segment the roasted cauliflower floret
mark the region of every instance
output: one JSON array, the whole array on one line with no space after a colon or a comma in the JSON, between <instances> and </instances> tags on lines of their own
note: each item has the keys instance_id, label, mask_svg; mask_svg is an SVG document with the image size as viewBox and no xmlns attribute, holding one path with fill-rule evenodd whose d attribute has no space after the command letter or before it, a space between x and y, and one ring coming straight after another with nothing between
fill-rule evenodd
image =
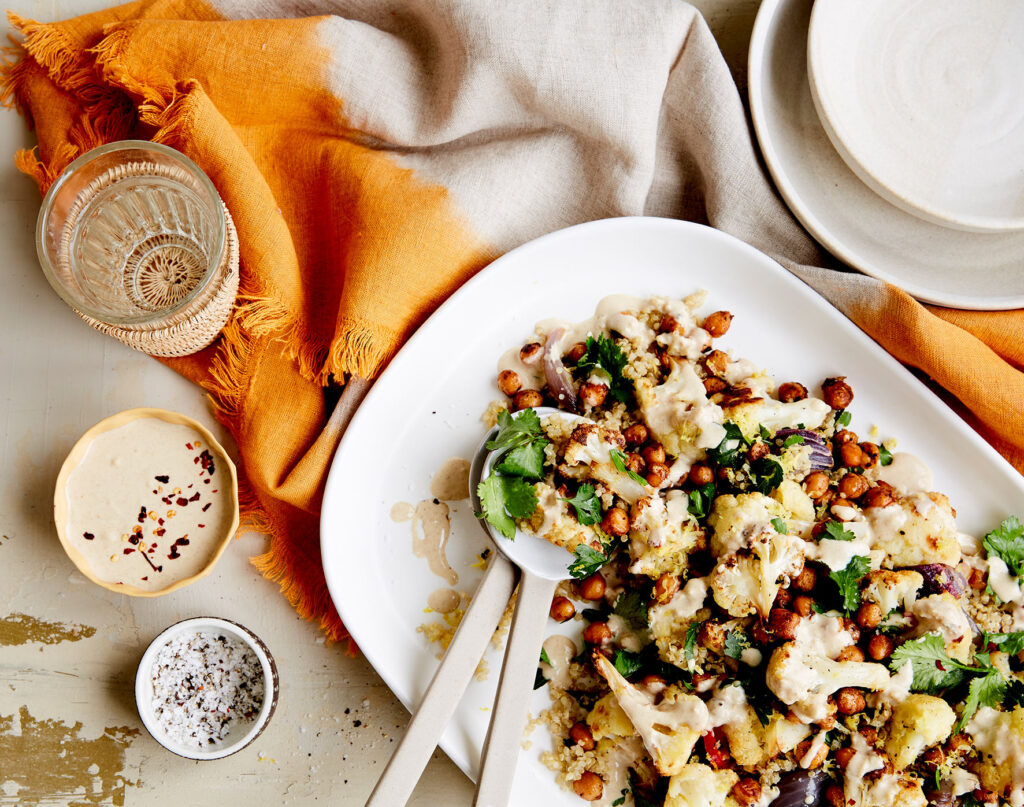
<instances>
[{"instance_id":1,"label":"roasted cauliflower floret","mask_svg":"<svg viewBox=\"0 0 1024 807\"><path fill-rule=\"evenodd\" d=\"M798 704L816 695L828 695L844 687L858 687L878 691L889 683L889 675L885 666L873 662L835 661L791 641L783 644L773 652L766 671L766 685L782 701L788 705Z\"/></svg>"},{"instance_id":2,"label":"roasted cauliflower floret","mask_svg":"<svg viewBox=\"0 0 1024 807\"><path fill-rule=\"evenodd\" d=\"M691 763L681 768L679 772L671 777L665 801L665 807L723 807L732 788L740 778L735 771L725 769L717 771L708 766L697 763Z\"/></svg>"},{"instance_id":3,"label":"roasted cauliflower floret","mask_svg":"<svg viewBox=\"0 0 1024 807\"><path fill-rule=\"evenodd\" d=\"M671 776L681 770L686 763L707 721L708 712L703 700L675 686L669 686L662 694L661 700L656 704L653 696L629 683L603 654L595 654L595 663L600 674L604 677L623 712L627 715L636 732L642 739L659 773L664 776ZM689 727L691 723L698 725L698 730Z\"/></svg>"},{"instance_id":4,"label":"roasted cauliflower floret","mask_svg":"<svg viewBox=\"0 0 1024 807\"><path fill-rule=\"evenodd\" d=\"M945 592L926 597L914 603L912 612L917 619L917 634L922 635L933 632L939 633L942 637L947 651L951 657L967 663L970 659L973 636L973 630L967 616L956 599L951 594Z\"/></svg>"},{"instance_id":5,"label":"roasted cauliflower floret","mask_svg":"<svg viewBox=\"0 0 1024 807\"><path fill-rule=\"evenodd\" d=\"M915 761L924 750L944 741L948 738L957 717L953 710L942 698L921 694L912 694L894 707L889 726L889 735L885 745L885 750L897 770L903 770Z\"/></svg>"},{"instance_id":6,"label":"roasted cauliflower floret","mask_svg":"<svg viewBox=\"0 0 1024 807\"><path fill-rule=\"evenodd\" d=\"M688 498L682 491L674 490L668 492L664 498L658 495L645 496L637 501L631 509L630 543L629 547L631 560L630 573L643 574L656 578L665 572L675 574L688 566L688 556L702 536L703 531L689 515L687 508Z\"/></svg>"},{"instance_id":7,"label":"roasted cauliflower floret","mask_svg":"<svg viewBox=\"0 0 1024 807\"><path fill-rule=\"evenodd\" d=\"M861 582L863 599L878 604L885 615L897 609L909 610L923 582L923 576L914 570L876 570L868 573Z\"/></svg>"},{"instance_id":8,"label":"roasted cauliflower floret","mask_svg":"<svg viewBox=\"0 0 1024 807\"><path fill-rule=\"evenodd\" d=\"M749 547L752 540L767 530L772 530L771 521L776 518L786 519L792 516L781 503L760 493L755 492L736 495L722 495L717 497L708 518L708 524L712 531L710 536L709 545L712 553L717 557L725 556Z\"/></svg>"},{"instance_id":9,"label":"roasted cauliflower floret","mask_svg":"<svg viewBox=\"0 0 1024 807\"><path fill-rule=\"evenodd\" d=\"M862 794L857 802L862 807L927 807L928 801L923 792L921 781L916 778L886 774L874 783L865 783Z\"/></svg>"},{"instance_id":10,"label":"roasted cauliflower floret","mask_svg":"<svg viewBox=\"0 0 1024 807\"><path fill-rule=\"evenodd\" d=\"M802 526L797 522L803 522L808 525L815 521L815 505L799 483L790 479L786 479L772 492L771 498L781 504L790 515L786 519L789 525L796 527ZM801 529L793 529L792 532L799 532Z\"/></svg>"},{"instance_id":11,"label":"roasted cauliflower floret","mask_svg":"<svg viewBox=\"0 0 1024 807\"><path fill-rule=\"evenodd\" d=\"M637 401L649 429L664 447L668 455L697 457L703 449L717 447L725 436L722 408L708 402L705 388L691 363L672 361L672 371L661 385L655 385L648 379L641 379L636 384Z\"/></svg>"},{"instance_id":12,"label":"roasted cauliflower floret","mask_svg":"<svg viewBox=\"0 0 1024 807\"><path fill-rule=\"evenodd\" d=\"M765 735L765 730L752 707L748 703L743 710L743 715L741 719L731 721L722 726L722 730L728 741L730 754L741 767L753 768L766 760Z\"/></svg>"},{"instance_id":13,"label":"roasted cauliflower floret","mask_svg":"<svg viewBox=\"0 0 1024 807\"><path fill-rule=\"evenodd\" d=\"M800 722L795 722L783 715L773 714L765 731L765 752L767 757L772 759L795 749L797 745L808 737L811 732L810 726Z\"/></svg>"},{"instance_id":14,"label":"roasted cauliflower floret","mask_svg":"<svg viewBox=\"0 0 1024 807\"><path fill-rule=\"evenodd\" d=\"M864 512L872 526L874 534L873 547L884 551L890 565L894 567L907 567L931 563L942 563L955 567L962 557L954 516L948 498L941 493L918 493L904 497L884 508L869 508Z\"/></svg>"},{"instance_id":15,"label":"roasted cauliflower floret","mask_svg":"<svg viewBox=\"0 0 1024 807\"><path fill-rule=\"evenodd\" d=\"M732 616L741 617L757 612L763 617L767 617L778 593L783 579L798 574L804 565L804 541L794 536L776 533L772 527L750 539L750 554L732 555L719 560L711 575L711 586L715 602Z\"/></svg>"},{"instance_id":16,"label":"roasted cauliflower floret","mask_svg":"<svg viewBox=\"0 0 1024 807\"><path fill-rule=\"evenodd\" d=\"M982 707L969 722L966 729L973 739L979 754L979 766L977 772L983 786L1015 806L1024 803L1024 707L1017 706L1012 712L1001 712L989 707Z\"/></svg>"},{"instance_id":17,"label":"roasted cauliflower floret","mask_svg":"<svg viewBox=\"0 0 1024 807\"><path fill-rule=\"evenodd\" d=\"M635 480L626 473L616 468L611 455L612 450L622 452L625 447L625 440L622 434L616 430L590 423L584 423L576 426L566 444L564 455L564 465L569 472L580 466L589 466L589 476L605 485L623 500L632 503L651 493L651 487Z\"/></svg>"},{"instance_id":18,"label":"roasted cauliflower floret","mask_svg":"<svg viewBox=\"0 0 1024 807\"><path fill-rule=\"evenodd\" d=\"M600 740L606 738L621 738L635 735L635 730L627 715L622 709L613 693L608 693L597 701L587 716L586 721L595 740Z\"/></svg>"}]
</instances>

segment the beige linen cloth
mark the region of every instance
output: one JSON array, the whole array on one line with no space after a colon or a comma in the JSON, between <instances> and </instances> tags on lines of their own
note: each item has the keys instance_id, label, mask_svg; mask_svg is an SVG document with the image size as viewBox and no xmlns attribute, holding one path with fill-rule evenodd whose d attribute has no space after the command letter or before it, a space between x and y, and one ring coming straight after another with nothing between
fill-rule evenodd
<instances>
[{"instance_id":1,"label":"beige linen cloth","mask_svg":"<svg viewBox=\"0 0 1024 807\"><path fill-rule=\"evenodd\" d=\"M273 536L268 553L254 560L305 617L318 619L333 640L347 636L326 592L319 556L317 520L330 457L369 381L438 304L491 258L543 233L593 219L637 215L683 218L716 226L779 259L896 355L946 387L980 430L1021 469L1024 458L1020 410L1024 397L1024 343L1020 311L990 314L927 309L892 287L859 275L818 268L825 259L779 201L760 166L739 93L708 26L694 7L677 0L404 0L400 4L375 0L146 0L49 26L11 17L24 36L24 49L6 69L6 98L31 117L40 140L36 154L21 153L17 162L45 188L70 160L98 143L130 136L153 138L185 151L211 176L233 214L240 237L242 303L217 343L194 357L168 362L208 390L241 449L245 515ZM342 404L331 414L322 387L342 384Z\"/></svg>"}]
</instances>

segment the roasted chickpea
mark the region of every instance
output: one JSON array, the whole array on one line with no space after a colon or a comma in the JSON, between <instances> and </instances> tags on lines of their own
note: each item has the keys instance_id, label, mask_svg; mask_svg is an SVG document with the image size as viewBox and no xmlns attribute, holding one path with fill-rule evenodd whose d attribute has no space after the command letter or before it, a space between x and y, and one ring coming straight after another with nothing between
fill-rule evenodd
<instances>
[{"instance_id":1,"label":"roasted chickpea","mask_svg":"<svg viewBox=\"0 0 1024 807\"><path fill-rule=\"evenodd\" d=\"M774 604L777 606L784 608L791 608L791 604L793 599L793 596L789 588L780 588L776 596Z\"/></svg>"},{"instance_id":2,"label":"roasted chickpea","mask_svg":"<svg viewBox=\"0 0 1024 807\"><path fill-rule=\"evenodd\" d=\"M704 486L714 481L714 473L710 466L703 463L697 463L691 467L688 476L690 483L696 486Z\"/></svg>"},{"instance_id":3,"label":"roasted chickpea","mask_svg":"<svg viewBox=\"0 0 1024 807\"><path fill-rule=\"evenodd\" d=\"M806 758L811 749L812 744L810 740L803 740L795 747L795 757L803 768L808 769L812 769L820 767L824 762L827 757L829 749L827 744L823 744L811 759Z\"/></svg>"},{"instance_id":4,"label":"roasted chickpea","mask_svg":"<svg viewBox=\"0 0 1024 807\"><path fill-rule=\"evenodd\" d=\"M847 443L840 446L840 456L842 463L845 467L863 467L867 460L866 456L858 444L854 443Z\"/></svg>"},{"instance_id":5,"label":"roasted chickpea","mask_svg":"<svg viewBox=\"0 0 1024 807\"><path fill-rule=\"evenodd\" d=\"M648 464L661 463L665 463L666 459L666 455L663 447L660 443L654 442L645 446L640 453Z\"/></svg>"},{"instance_id":6,"label":"roasted chickpea","mask_svg":"<svg viewBox=\"0 0 1024 807\"><path fill-rule=\"evenodd\" d=\"M800 595L795 598L792 604L794 612L803 617L807 617L813 612L814 600L810 597L806 595Z\"/></svg>"},{"instance_id":7,"label":"roasted chickpea","mask_svg":"<svg viewBox=\"0 0 1024 807\"><path fill-rule=\"evenodd\" d=\"M806 399L808 395L808 389L803 385L796 382L785 382L778 387L778 398L780 402L790 403Z\"/></svg>"},{"instance_id":8,"label":"roasted chickpea","mask_svg":"<svg viewBox=\"0 0 1024 807\"><path fill-rule=\"evenodd\" d=\"M795 639L796 635L795 631L800 621L800 617L795 613L786 609L777 607L772 609L769 615L769 631L777 638L789 641Z\"/></svg>"},{"instance_id":9,"label":"roasted chickpea","mask_svg":"<svg viewBox=\"0 0 1024 807\"><path fill-rule=\"evenodd\" d=\"M843 617L843 629L849 633L854 643L860 642L861 631L859 627L853 619Z\"/></svg>"},{"instance_id":10,"label":"roasted chickpea","mask_svg":"<svg viewBox=\"0 0 1024 807\"><path fill-rule=\"evenodd\" d=\"M722 337L729 329L733 316L729 311L716 311L705 318L701 326L714 338Z\"/></svg>"},{"instance_id":11,"label":"roasted chickpea","mask_svg":"<svg viewBox=\"0 0 1024 807\"><path fill-rule=\"evenodd\" d=\"M667 683L663 677L653 674L646 674L641 680L641 686L649 692L655 695L659 694L667 688Z\"/></svg>"},{"instance_id":12,"label":"roasted chickpea","mask_svg":"<svg viewBox=\"0 0 1024 807\"><path fill-rule=\"evenodd\" d=\"M751 633L752 637L757 644L764 645L769 644L774 641L774 636L769 633L765 625L761 621L756 621L751 629Z\"/></svg>"},{"instance_id":13,"label":"roasted chickpea","mask_svg":"<svg viewBox=\"0 0 1024 807\"><path fill-rule=\"evenodd\" d=\"M844 648L839 652L836 658L837 661L850 661L861 662L865 661L865 655L862 649L856 645L852 645Z\"/></svg>"},{"instance_id":14,"label":"roasted chickpea","mask_svg":"<svg viewBox=\"0 0 1024 807\"><path fill-rule=\"evenodd\" d=\"M765 442L755 442L748 450L746 455L749 462L754 462L761 458L770 454L770 448Z\"/></svg>"},{"instance_id":15,"label":"roasted chickpea","mask_svg":"<svg viewBox=\"0 0 1024 807\"><path fill-rule=\"evenodd\" d=\"M985 572L979 569L973 568L970 571L968 579L968 583L971 588L975 590L984 590L987 585L987 576Z\"/></svg>"},{"instance_id":16,"label":"roasted chickpea","mask_svg":"<svg viewBox=\"0 0 1024 807\"><path fill-rule=\"evenodd\" d=\"M660 487L669 476L670 470L668 466L663 463L651 463L648 467L645 479L650 486L655 488Z\"/></svg>"},{"instance_id":17,"label":"roasted chickpea","mask_svg":"<svg viewBox=\"0 0 1024 807\"><path fill-rule=\"evenodd\" d=\"M704 362L706 368L709 373L715 376L722 377L727 371L730 361L728 356L724 351L718 350L713 350L705 357Z\"/></svg>"},{"instance_id":18,"label":"roasted chickpea","mask_svg":"<svg viewBox=\"0 0 1024 807\"><path fill-rule=\"evenodd\" d=\"M857 499L866 493L869 488L869 484L865 478L859 474L847 472L838 483L838 492L847 499Z\"/></svg>"},{"instance_id":19,"label":"roasted chickpea","mask_svg":"<svg viewBox=\"0 0 1024 807\"><path fill-rule=\"evenodd\" d=\"M973 744L969 736L964 733L956 733L949 738L944 745L946 752L951 755L963 755L970 754L973 749Z\"/></svg>"},{"instance_id":20,"label":"roasted chickpea","mask_svg":"<svg viewBox=\"0 0 1024 807\"><path fill-rule=\"evenodd\" d=\"M862 442L859 444L867 459L865 467L871 468L875 466L880 457L880 452L879 448L875 443L867 442Z\"/></svg>"},{"instance_id":21,"label":"roasted chickpea","mask_svg":"<svg viewBox=\"0 0 1024 807\"><path fill-rule=\"evenodd\" d=\"M832 499L830 507L830 512L839 520L844 522L852 520L856 517L856 513L847 512L854 507L854 503L842 496L838 496ZM840 508L837 512L836 508Z\"/></svg>"},{"instance_id":22,"label":"roasted chickpea","mask_svg":"<svg viewBox=\"0 0 1024 807\"><path fill-rule=\"evenodd\" d=\"M806 476L803 482L803 486L805 491L809 497L816 500L821 498L827 492L830 483L828 475L821 471L813 471Z\"/></svg>"},{"instance_id":23,"label":"roasted chickpea","mask_svg":"<svg viewBox=\"0 0 1024 807\"><path fill-rule=\"evenodd\" d=\"M842 445L844 444L859 441L857 436L854 432L844 429L839 431L834 435L833 439L834 445Z\"/></svg>"},{"instance_id":24,"label":"roasted chickpea","mask_svg":"<svg viewBox=\"0 0 1024 807\"><path fill-rule=\"evenodd\" d=\"M643 474L646 469L646 462L640 453L629 453L626 458L626 465L628 469L634 473Z\"/></svg>"},{"instance_id":25,"label":"roasted chickpea","mask_svg":"<svg viewBox=\"0 0 1024 807\"><path fill-rule=\"evenodd\" d=\"M843 788L834 784L828 786L825 791L825 799L831 807L847 807L845 793Z\"/></svg>"},{"instance_id":26,"label":"roasted chickpea","mask_svg":"<svg viewBox=\"0 0 1024 807\"><path fill-rule=\"evenodd\" d=\"M594 738L590 729L585 722L577 722L570 729L569 736L571 740L585 751L590 751L594 749L595 745Z\"/></svg>"},{"instance_id":27,"label":"roasted chickpea","mask_svg":"<svg viewBox=\"0 0 1024 807\"><path fill-rule=\"evenodd\" d=\"M682 332L682 329L678 321L673 316L665 314L662 318L657 329L659 333Z\"/></svg>"},{"instance_id":28,"label":"roasted chickpea","mask_svg":"<svg viewBox=\"0 0 1024 807\"><path fill-rule=\"evenodd\" d=\"M606 533L616 537L620 537L627 534L629 530L629 516L623 508L619 507L612 507L607 510L604 515L601 522L601 529Z\"/></svg>"},{"instance_id":29,"label":"roasted chickpea","mask_svg":"<svg viewBox=\"0 0 1024 807\"><path fill-rule=\"evenodd\" d=\"M846 746L841 748L836 751L835 756L836 763L841 769L845 770L854 757L855 753L854 748Z\"/></svg>"},{"instance_id":30,"label":"roasted chickpea","mask_svg":"<svg viewBox=\"0 0 1024 807\"><path fill-rule=\"evenodd\" d=\"M585 342L578 342L573 345L563 359L571 364L576 364L583 358L587 351Z\"/></svg>"},{"instance_id":31,"label":"roasted chickpea","mask_svg":"<svg viewBox=\"0 0 1024 807\"><path fill-rule=\"evenodd\" d=\"M856 714L864 710L866 706L865 698L862 692L855 688L851 687L844 687L837 692L836 696L836 700L838 711L845 715L851 715Z\"/></svg>"},{"instance_id":32,"label":"roasted chickpea","mask_svg":"<svg viewBox=\"0 0 1024 807\"><path fill-rule=\"evenodd\" d=\"M654 587L654 595L656 600L660 603L666 603L670 601L680 589L680 581L678 576L667 573L663 573L656 581Z\"/></svg>"},{"instance_id":33,"label":"roasted chickpea","mask_svg":"<svg viewBox=\"0 0 1024 807\"><path fill-rule=\"evenodd\" d=\"M708 395L712 395L724 391L728 385L725 381L715 376L711 376L703 381L705 390Z\"/></svg>"},{"instance_id":34,"label":"roasted chickpea","mask_svg":"<svg viewBox=\"0 0 1024 807\"><path fill-rule=\"evenodd\" d=\"M593 407L599 406L604 403L608 393L608 387L603 384L585 382L580 386L579 393L579 398L586 406Z\"/></svg>"},{"instance_id":35,"label":"roasted chickpea","mask_svg":"<svg viewBox=\"0 0 1024 807\"><path fill-rule=\"evenodd\" d=\"M571 619L575 616L576 610L571 600L563 596L558 596L553 599L550 611L551 618L560 623L565 622Z\"/></svg>"},{"instance_id":36,"label":"roasted chickpea","mask_svg":"<svg viewBox=\"0 0 1024 807\"><path fill-rule=\"evenodd\" d=\"M520 390L513 396L513 406L516 411L522 410L527 408L538 407L543 404L543 397L540 392L533 390Z\"/></svg>"},{"instance_id":37,"label":"roasted chickpea","mask_svg":"<svg viewBox=\"0 0 1024 807\"><path fill-rule=\"evenodd\" d=\"M731 788L731 796L741 805L747 807L756 803L761 799L762 793L762 789L760 783L756 778L746 777L741 779Z\"/></svg>"},{"instance_id":38,"label":"roasted chickpea","mask_svg":"<svg viewBox=\"0 0 1024 807\"><path fill-rule=\"evenodd\" d=\"M933 774L937 768L944 764L945 760L945 755L941 747L932 747L922 753L920 761L928 772Z\"/></svg>"},{"instance_id":39,"label":"roasted chickpea","mask_svg":"<svg viewBox=\"0 0 1024 807\"><path fill-rule=\"evenodd\" d=\"M894 498L891 490L887 487L879 486L875 486L868 490L864 497L864 507L885 507L894 503Z\"/></svg>"},{"instance_id":40,"label":"roasted chickpea","mask_svg":"<svg viewBox=\"0 0 1024 807\"><path fill-rule=\"evenodd\" d=\"M893 652L895 648L894 640L889 636L882 634L877 634L870 639L868 646L868 653L874 661L881 661L889 657Z\"/></svg>"},{"instance_id":41,"label":"roasted chickpea","mask_svg":"<svg viewBox=\"0 0 1024 807\"><path fill-rule=\"evenodd\" d=\"M859 733L865 738L869 745L877 746L878 740L878 730L869 726L864 726L859 729Z\"/></svg>"},{"instance_id":42,"label":"roasted chickpea","mask_svg":"<svg viewBox=\"0 0 1024 807\"><path fill-rule=\"evenodd\" d=\"M607 623L601 622L595 622L588 625L583 634L584 641L593 645L600 645L610 641L612 637L612 633Z\"/></svg>"},{"instance_id":43,"label":"roasted chickpea","mask_svg":"<svg viewBox=\"0 0 1024 807\"><path fill-rule=\"evenodd\" d=\"M522 385L518 375L514 370L502 370L498 376L497 383L500 391L505 395L510 397L520 390Z\"/></svg>"},{"instance_id":44,"label":"roasted chickpea","mask_svg":"<svg viewBox=\"0 0 1024 807\"><path fill-rule=\"evenodd\" d=\"M573 789L577 796L586 801L596 801L602 797L603 793L604 783L600 776L590 771L585 771L577 780L573 782Z\"/></svg>"},{"instance_id":45,"label":"roasted chickpea","mask_svg":"<svg viewBox=\"0 0 1024 807\"><path fill-rule=\"evenodd\" d=\"M603 598L606 590L606 581L602 574L598 571L581 581L578 585L580 596L584 599L594 601L599 600Z\"/></svg>"},{"instance_id":46,"label":"roasted chickpea","mask_svg":"<svg viewBox=\"0 0 1024 807\"><path fill-rule=\"evenodd\" d=\"M845 377L833 377L825 380L822 385L823 398L825 402L835 410L839 410L846 409L852 401L854 396L852 389L849 384L845 382Z\"/></svg>"},{"instance_id":47,"label":"roasted chickpea","mask_svg":"<svg viewBox=\"0 0 1024 807\"><path fill-rule=\"evenodd\" d=\"M807 592L812 591L817 582L817 573L813 566L805 564L801 571L793 580L792 584L798 591Z\"/></svg>"},{"instance_id":48,"label":"roasted chickpea","mask_svg":"<svg viewBox=\"0 0 1024 807\"><path fill-rule=\"evenodd\" d=\"M863 602L857 612L856 619L858 626L865 629L872 629L878 626L881 621L883 616L881 608L877 603L871 602Z\"/></svg>"},{"instance_id":49,"label":"roasted chickpea","mask_svg":"<svg viewBox=\"0 0 1024 807\"><path fill-rule=\"evenodd\" d=\"M520 360L525 364L529 366L535 364L541 357L543 349L542 345L538 342L534 342L524 345L520 350Z\"/></svg>"},{"instance_id":50,"label":"roasted chickpea","mask_svg":"<svg viewBox=\"0 0 1024 807\"><path fill-rule=\"evenodd\" d=\"M649 433L647 427L643 424L638 423L630 426L623 432L627 445L634 447L639 446L647 441Z\"/></svg>"}]
</instances>

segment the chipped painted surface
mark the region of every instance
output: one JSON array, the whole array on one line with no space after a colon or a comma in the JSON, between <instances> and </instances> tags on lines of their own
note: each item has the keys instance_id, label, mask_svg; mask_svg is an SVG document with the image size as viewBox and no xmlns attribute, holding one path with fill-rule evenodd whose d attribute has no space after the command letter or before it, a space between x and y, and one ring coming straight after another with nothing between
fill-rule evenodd
<instances>
[{"instance_id":1,"label":"chipped painted surface","mask_svg":"<svg viewBox=\"0 0 1024 807\"><path fill-rule=\"evenodd\" d=\"M45 621L23 613L13 613L0 620L0 646L10 646L26 644L32 642L51 645L69 641L76 642L93 636L97 632L94 627L70 623L65 624Z\"/></svg>"},{"instance_id":2,"label":"chipped painted surface","mask_svg":"<svg viewBox=\"0 0 1024 807\"><path fill-rule=\"evenodd\" d=\"M126 726L106 727L99 736L92 738L83 735L81 722L71 725L55 720L35 719L23 705L16 714L0 716L0 804L49 804L65 802L76 805L109 805L121 807L125 804L125 788L130 783L125 776L125 752L139 731Z\"/></svg>"}]
</instances>

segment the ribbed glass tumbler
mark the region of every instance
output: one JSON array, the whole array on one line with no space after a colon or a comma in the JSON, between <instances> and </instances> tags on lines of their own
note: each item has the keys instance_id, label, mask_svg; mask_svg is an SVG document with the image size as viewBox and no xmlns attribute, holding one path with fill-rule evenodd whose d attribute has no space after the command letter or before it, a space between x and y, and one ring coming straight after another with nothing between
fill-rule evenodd
<instances>
[{"instance_id":1,"label":"ribbed glass tumbler","mask_svg":"<svg viewBox=\"0 0 1024 807\"><path fill-rule=\"evenodd\" d=\"M46 277L58 294L89 324L132 347L154 355L181 356L200 350L214 339L227 321L238 289L238 241L229 214L208 177L188 158L171 148L146 141L120 141L94 149L71 163L47 192L37 222L37 252Z\"/></svg>"}]
</instances>

